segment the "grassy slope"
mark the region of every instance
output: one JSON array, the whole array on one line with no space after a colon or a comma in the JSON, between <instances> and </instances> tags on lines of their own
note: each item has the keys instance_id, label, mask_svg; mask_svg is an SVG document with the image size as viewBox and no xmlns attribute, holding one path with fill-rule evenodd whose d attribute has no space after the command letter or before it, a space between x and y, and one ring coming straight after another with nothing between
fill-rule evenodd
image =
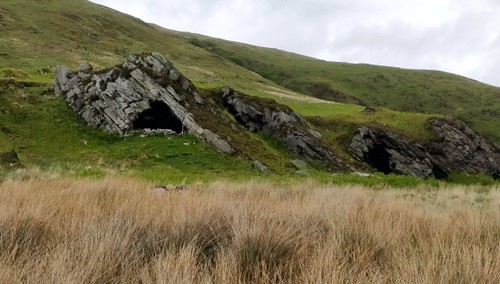
<instances>
[{"instance_id":1,"label":"grassy slope","mask_svg":"<svg viewBox=\"0 0 500 284\"><path fill-rule=\"evenodd\" d=\"M128 54L149 51L159 51L171 59L182 72L192 79L199 88L211 88L227 85L254 96L271 97L290 106L306 116L322 118L313 120L318 128L342 155L344 140L358 124L368 124L391 128L415 139L424 140L429 138L424 126L429 114L405 113L379 108L374 115L363 115L363 107L350 104L339 104L318 100L289 90L233 62L235 58L225 58L209 50L193 45L192 35L167 30L147 24L137 19L86 1L76 0L22 1L4 0L0 4L0 78L12 78L19 81L41 82L48 85L40 87L15 90L0 86L0 151L16 149L24 163L46 167L75 167L76 175L101 175L108 171L126 171L133 168L135 173L155 179L160 176L181 180L187 176L201 177L204 171L217 177L224 171L229 178L235 172L249 172L249 163L238 159L227 159L205 145L196 144L194 137L174 138L168 141L158 138L130 138L122 140L85 127L67 108L61 98L56 98L48 87L53 80L52 67L57 64L66 64L73 68L82 62L89 62L98 68L120 63ZM266 63L269 55L276 56L275 60L283 59L284 63L310 59L292 54L237 44L241 47L240 53L255 52L256 57ZM278 171L287 171L286 155L282 160L271 162ZM273 156L283 152L267 144L265 149ZM48 74L39 74L38 69L48 69ZM185 148L184 143L197 146ZM217 43L232 45L222 40ZM68 5L78 9L67 9Z\"/></svg>"},{"instance_id":2,"label":"grassy slope","mask_svg":"<svg viewBox=\"0 0 500 284\"><path fill-rule=\"evenodd\" d=\"M414 112L449 114L468 122L474 129L500 142L500 88L488 85L463 77L439 71L413 70L362 64L353 64L330 62L320 60L274 49L258 47L191 34L181 34L185 41L219 55L261 75L289 89L321 98L339 101L358 103L374 106L380 106L402 111Z\"/></svg>"},{"instance_id":3,"label":"grassy slope","mask_svg":"<svg viewBox=\"0 0 500 284\"><path fill-rule=\"evenodd\" d=\"M111 173L139 175L154 180L160 179L180 182L186 178L190 180L210 179L217 177L229 177L247 172L252 175L250 163L236 158L230 158L217 152L209 144L201 143L193 136L152 137L144 138L134 136L123 139L86 126L67 106L61 98L54 96L52 91L43 86L18 89L10 87L7 91L4 86L0 91L0 152L13 149L18 152L23 163L28 166L36 166L46 170L65 172L78 176L101 176Z\"/></svg>"},{"instance_id":4,"label":"grassy slope","mask_svg":"<svg viewBox=\"0 0 500 284\"><path fill-rule=\"evenodd\" d=\"M0 41L0 77L32 81L49 82L53 80L52 74L40 75L37 71L44 68L50 70L57 64L65 64L75 69L79 63L87 61L99 68L117 64L130 54L148 51L159 51L174 61L175 65L199 87L209 88L227 85L251 95L274 98L280 102L288 104L305 115L319 114L330 116L339 112L338 118L342 119L343 115L358 116L361 108L355 106L334 104L328 104L286 89L263 77L213 53L186 42L186 34L167 30L147 24L135 18L89 2L79 0L23 1L5 0L0 3L0 27L2 34ZM392 112L384 118L389 123L398 113ZM422 129L421 123L412 128ZM67 9L68 5L79 9Z\"/></svg>"},{"instance_id":5,"label":"grassy slope","mask_svg":"<svg viewBox=\"0 0 500 284\"><path fill-rule=\"evenodd\" d=\"M0 77L10 77L19 73L15 78L25 80L29 74L32 79L50 82L53 78L36 75L36 71L44 68L51 69L56 65L64 64L76 69L80 62L89 62L98 68L107 67L122 62L129 54L153 51L158 51L171 59L182 72L202 87L214 87L226 84L252 94L264 93L267 89L289 94L296 97L301 95L289 91L262 77L218 56L199 48L195 48L191 45L175 37L166 35L154 27L135 18L83 0L51 0L47 1L3 0L0 5Z\"/></svg>"}]
</instances>

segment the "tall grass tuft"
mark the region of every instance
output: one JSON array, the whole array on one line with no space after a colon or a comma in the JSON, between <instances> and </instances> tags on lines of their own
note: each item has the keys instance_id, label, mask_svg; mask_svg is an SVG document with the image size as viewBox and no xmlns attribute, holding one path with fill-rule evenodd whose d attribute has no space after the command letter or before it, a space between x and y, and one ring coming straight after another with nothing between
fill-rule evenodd
<instances>
[{"instance_id":1,"label":"tall grass tuft","mask_svg":"<svg viewBox=\"0 0 500 284\"><path fill-rule=\"evenodd\" d=\"M128 179L77 180L54 178L49 180L33 179L4 181L0 186L0 283L500 283L500 189L493 187L474 187L394 189L389 188L369 189L358 186L325 186L311 182L290 186L283 186L253 182L239 184L217 183L189 185L185 191L155 192L151 183Z\"/></svg>"}]
</instances>

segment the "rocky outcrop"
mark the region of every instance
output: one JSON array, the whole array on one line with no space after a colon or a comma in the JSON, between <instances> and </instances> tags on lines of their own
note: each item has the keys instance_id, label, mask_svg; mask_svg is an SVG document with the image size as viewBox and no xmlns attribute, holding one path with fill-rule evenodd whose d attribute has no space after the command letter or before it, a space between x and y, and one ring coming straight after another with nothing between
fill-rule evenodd
<instances>
[{"instance_id":1,"label":"rocky outcrop","mask_svg":"<svg viewBox=\"0 0 500 284\"><path fill-rule=\"evenodd\" d=\"M428 177L433 176L433 164L431 158L427 153L424 147L398 135L387 131L373 129L366 127L361 127L358 134L353 138L348 150L358 159L365 162L378 171L386 174L390 173L423 177Z\"/></svg>"},{"instance_id":2,"label":"rocky outcrop","mask_svg":"<svg viewBox=\"0 0 500 284\"><path fill-rule=\"evenodd\" d=\"M283 142L287 149L297 156L319 161L331 169L337 171L348 168L349 166L333 154L325 144L321 140L321 134L311 128L306 120L288 107L283 105L278 104L271 100L257 99L244 96L226 86L221 90L223 103L226 109L235 117L236 121L251 131L257 133L273 137Z\"/></svg>"},{"instance_id":3,"label":"rocky outcrop","mask_svg":"<svg viewBox=\"0 0 500 284\"><path fill-rule=\"evenodd\" d=\"M77 113L90 125L110 132L122 134L139 129L169 129L177 133L189 132L210 143L220 151L231 154L236 152L229 143L211 131L200 127L188 110L191 103L203 104L204 102L191 82L176 69L171 62L158 53L152 53L144 56L132 55L121 65L105 71L94 72L92 67L87 64L81 65L75 74L65 67L57 67L55 73L56 80L55 85L56 93L64 98L71 108Z\"/></svg>"},{"instance_id":4,"label":"rocky outcrop","mask_svg":"<svg viewBox=\"0 0 500 284\"><path fill-rule=\"evenodd\" d=\"M219 91L200 91L166 59L157 52L145 55L130 55L123 64L107 70L95 71L89 64L82 64L75 73L64 67L57 67L55 72L56 80L55 85L56 93L64 98L71 108L90 125L111 132L126 135L140 131L142 136L167 133L191 133L210 143L221 152L233 154L237 151L244 151L245 144L238 150L230 141L242 141L244 136L240 133L248 130L260 134L273 137L281 141L296 157L320 161L320 164L332 170L343 171L348 167L340 159L335 156L321 139L321 135L310 127L306 120L289 108L270 100L255 98L236 92L226 86Z\"/></svg>"},{"instance_id":5,"label":"rocky outcrop","mask_svg":"<svg viewBox=\"0 0 500 284\"><path fill-rule=\"evenodd\" d=\"M428 152L431 156L434 164L439 166L445 172L455 171L483 173L491 176L497 179L500 177L500 149L495 145L489 142L475 132L462 122L448 117L449 118L433 118L428 121L429 128L433 133L436 138L434 141L430 142L425 145Z\"/></svg>"},{"instance_id":6,"label":"rocky outcrop","mask_svg":"<svg viewBox=\"0 0 500 284\"><path fill-rule=\"evenodd\" d=\"M378 171L386 173L391 173L409 175L421 177L430 177L443 178L453 171L461 172L482 173L496 178L500 177L500 150L495 146L473 131L462 122L449 118L433 118L428 121L429 130L433 133L436 138L425 144L421 145L399 135L385 130L362 127L358 129L358 134L354 136L348 150L358 159L365 162Z\"/></svg>"},{"instance_id":7,"label":"rocky outcrop","mask_svg":"<svg viewBox=\"0 0 500 284\"><path fill-rule=\"evenodd\" d=\"M306 120L288 107L269 100L247 96L225 87L218 91L200 91L166 59L158 53L131 56L122 64L106 70L96 71L89 64L82 64L75 73L64 67L57 67L55 73L56 78L55 87L56 93L64 98L68 105L91 126L122 135L139 132L141 136L190 133L211 144L221 152L229 154L238 153L250 160L256 159L244 151L255 153L261 149L257 143L263 143L258 139L253 140L248 131L280 141L293 157L316 162L310 165L320 165L332 171L356 171L353 167L336 156L318 132L313 130ZM500 150L460 122L449 118L429 119L429 129L437 139L422 145L390 131L364 127L360 128L348 147L353 156L381 172L426 177L446 177L451 171L460 171L482 173L498 178L500 174ZM267 172L272 159L263 155L252 166L260 171Z\"/></svg>"}]
</instances>

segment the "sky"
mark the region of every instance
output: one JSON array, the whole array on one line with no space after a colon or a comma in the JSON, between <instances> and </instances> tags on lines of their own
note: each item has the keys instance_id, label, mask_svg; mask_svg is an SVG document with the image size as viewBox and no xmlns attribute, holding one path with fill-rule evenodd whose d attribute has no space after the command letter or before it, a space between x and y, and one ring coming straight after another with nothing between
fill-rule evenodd
<instances>
[{"instance_id":1,"label":"sky","mask_svg":"<svg viewBox=\"0 0 500 284\"><path fill-rule=\"evenodd\" d=\"M441 70L461 75L500 87L500 0L494 0L166 0L90 0L169 29L191 32L260 46L276 48L330 61L384 65L404 68Z\"/></svg>"}]
</instances>

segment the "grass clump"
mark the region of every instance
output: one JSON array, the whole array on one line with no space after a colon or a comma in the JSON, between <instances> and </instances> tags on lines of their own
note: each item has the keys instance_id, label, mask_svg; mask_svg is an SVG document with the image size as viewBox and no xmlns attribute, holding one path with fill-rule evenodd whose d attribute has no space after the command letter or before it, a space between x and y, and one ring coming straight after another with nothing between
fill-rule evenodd
<instances>
[{"instance_id":1,"label":"grass clump","mask_svg":"<svg viewBox=\"0 0 500 284\"><path fill-rule=\"evenodd\" d=\"M50 180L3 181L0 186L0 281L7 283L25 282L50 283L56 282L123 283L137 282L152 283L388 283L434 283L438 282L493 283L500 281L500 252L498 246L500 240L499 187L490 187L485 191L476 186L456 186L437 189L423 185L403 191L387 187L376 191L360 186L328 186L310 182L286 186L258 182L191 184L182 191L158 192L151 183L130 179L74 180L57 178Z\"/></svg>"}]
</instances>

